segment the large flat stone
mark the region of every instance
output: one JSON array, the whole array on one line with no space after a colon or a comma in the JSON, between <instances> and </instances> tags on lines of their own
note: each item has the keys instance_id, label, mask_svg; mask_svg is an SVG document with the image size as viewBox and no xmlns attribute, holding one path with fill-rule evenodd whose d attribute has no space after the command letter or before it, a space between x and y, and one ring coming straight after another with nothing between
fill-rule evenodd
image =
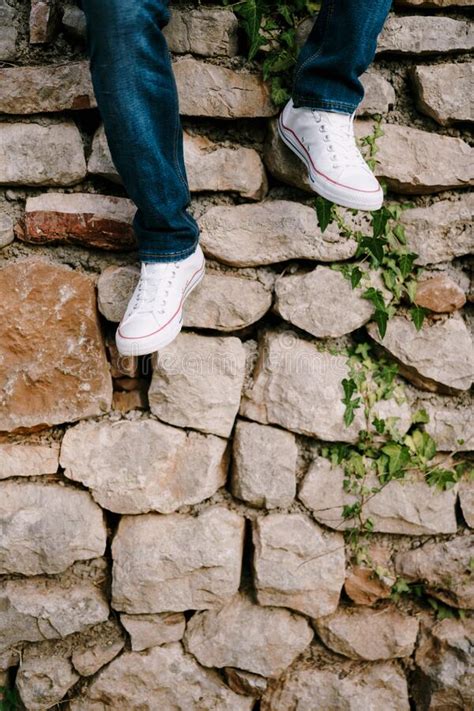
<instances>
[{"instance_id":1,"label":"large flat stone","mask_svg":"<svg viewBox=\"0 0 474 711\"><path fill-rule=\"evenodd\" d=\"M79 680L80 676L74 668L68 655L63 651L59 645L44 641L42 644L28 645L22 653L21 661L15 680L15 685L18 690L21 700L29 711L40 711L53 707L60 702L73 685Z\"/></svg>"},{"instance_id":2,"label":"large flat stone","mask_svg":"<svg viewBox=\"0 0 474 711\"><path fill-rule=\"evenodd\" d=\"M472 149L466 142L459 138L439 135L416 128L394 124L382 124L383 135L377 139L378 152L375 173L393 192L405 194L420 194L433 193L452 188L468 187L474 180ZM279 138L276 127L276 122L271 122L265 147L264 157L266 166L273 175L281 181L312 193L305 165L287 148ZM360 121L355 123L356 135L361 137L372 134L370 122ZM399 155L403 155L402 162Z\"/></svg>"},{"instance_id":3,"label":"large flat stone","mask_svg":"<svg viewBox=\"0 0 474 711\"><path fill-rule=\"evenodd\" d=\"M0 0L0 61L10 61L15 59L17 54L16 44L18 35L18 29L15 9L4 0Z\"/></svg>"},{"instance_id":4,"label":"large flat stone","mask_svg":"<svg viewBox=\"0 0 474 711\"><path fill-rule=\"evenodd\" d=\"M229 147L213 141L205 136L188 134L185 130L183 136L185 167L191 192L211 191L236 192L249 199L259 200L267 191L267 181L264 167L258 152L254 149L236 145ZM88 165L88 172L98 175L114 182L120 183L121 179L112 161L103 126L100 126L93 139L92 150Z\"/></svg>"},{"instance_id":5,"label":"large flat stone","mask_svg":"<svg viewBox=\"0 0 474 711\"><path fill-rule=\"evenodd\" d=\"M185 646L204 667L234 667L264 676L275 677L281 674L311 642L313 633L307 621L302 617L280 608L259 606L240 593L219 610L212 610L196 613L188 622L184 640Z\"/></svg>"},{"instance_id":6,"label":"large flat stone","mask_svg":"<svg viewBox=\"0 0 474 711\"><path fill-rule=\"evenodd\" d=\"M392 480L377 493L369 497L363 508L363 519L371 518L373 525L373 530L378 532L417 535L435 533L454 533L457 529L455 510L457 493L456 488L445 491L429 486L421 475L406 476L406 480ZM339 530L347 529L354 526L354 520L343 518L343 506L353 504L358 500L355 496L345 491L343 484L345 476L343 467L334 465L325 457L316 457L310 467L299 492L299 498L312 513L315 519L326 526ZM370 488L380 488L380 482L374 474L368 473L364 485Z\"/></svg>"},{"instance_id":7,"label":"large flat stone","mask_svg":"<svg viewBox=\"0 0 474 711\"><path fill-rule=\"evenodd\" d=\"M52 65L22 67L0 68L0 82L2 86L2 93L0 97L0 113L13 114L30 114L80 109L88 109L96 106L90 74L88 61L75 62Z\"/></svg>"},{"instance_id":8,"label":"large flat stone","mask_svg":"<svg viewBox=\"0 0 474 711\"><path fill-rule=\"evenodd\" d=\"M367 284L353 288L349 280L339 271L321 265L309 272L280 276L275 283L275 302L274 307L277 313L292 324L319 338L340 336L352 332L369 321L373 314L374 306L361 295L369 285L386 292L381 279L372 272L368 274Z\"/></svg>"},{"instance_id":9,"label":"large flat stone","mask_svg":"<svg viewBox=\"0 0 474 711\"><path fill-rule=\"evenodd\" d=\"M0 156L0 183L14 185L49 186L64 186L73 185L81 181L86 176L86 167L82 140L78 129L73 121L65 121L44 125L36 123L0 123L0 144L3 150Z\"/></svg>"},{"instance_id":10,"label":"large flat stone","mask_svg":"<svg viewBox=\"0 0 474 711\"><path fill-rule=\"evenodd\" d=\"M206 709L218 711L251 711L254 704L254 698L238 695L226 686L217 673L203 669L190 654L185 654L179 642L159 647L153 647L143 652L126 651L114 660L93 679L92 684L70 701L70 711L103 711L106 707L130 711L139 711L144 708L169 710L178 709L189 711L202 711Z\"/></svg>"},{"instance_id":11,"label":"large flat stone","mask_svg":"<svg viewBox=\"0 0 474 711\"><path fill-rule=\"evenodd\" d=\"M271 100L269 87L258 74L235 70L193 58L177 59L173 65L173 69L178 89L180 113L189 116L201 116L231 119L242 118L265 117L275 115L278 111Z\"/></svg>"},{"instance_id":12,"label":"large flat stone","mask_svg":"<svg viewBox=\"0 0 474 711\"><path fill-rule=\"evenodd\" d=\"M429 542L413 550L401 552L397 555L395 561L397 573L408 580L423 582L428 593L449 605L463 609L474 609L474 583L471 568L474 534L461 536L445 542Z\"/></svg>"},{"instance_id":13,"label":"large flat stone","mask_svg":"<svg viewBox=\"0 0 474 711\"><path fill-rule=\"evenodd\" d=\"M360 659L372 661L410 656L413 652L417 638L419 623L416 618L399 612L396 608L388 607L376 610L346 607L340 609L333 614L315 621L315 629L325 645L337 653L353 659Z\"/></svg>"},{"instance_id":14,"label":"large flat stone","mask_svg":"<svg viewBox=\"0 0 474 711\"><path fill-rule=\"evenodd\" d=\"M134 514L155 511L169 513L184 505L195 504L211 496L226 481L226 441L218 437L177 429L153 420L142 420L137 421L101 422L85 422L67 430L62 443L61 462L66 477L80 482L90 490L93 497L103 508L119 513Z\"/></svg>"},{"instance_id":15,"label":"large flat stone","mask_svg":"<svg viewBox=\"0 0 474 711\"><path fill-rule=\"evenodd\" d=\"M295 332L288 330L277 332L268 331L264 333L253 375L253 381L244 392L240 410L243 416L264 424L276 424L294 432L329 441L357 442L359 430L366 427L365 419L360 409L356 409L353 422L347 427L343 420L344 413L342 380L348 376L347 356L335 355L324 349L319 350L316 343L301 339ZM409 409L406 404L399 405L393 400L384 400L376 404L377 416L382 417L392 416L399 418L399 429L406 431L410 424Z\"/></svg>"},{"instance_id":16,"label":"large flat stone","mask_svg":"<svg viewBox=\"0 0 474 711\"><path fill-rule=\"evenodd\" d=\"M0 521L2 533L0 544L0 574L13 573L31 575L59 573L77 561L102 556L106 546L106 529L102 511L87 492L53 483L43 484L26 481L2 481L0 485Z\"/></svg>"},{"instance_id":17,"label":"large flat stone","mask_svg":"<svg viewBox=\"0 0 474 711\"><path fill-rule=\"evenodd\" d=\"M111 379L97 316L94 282L83 274L45 260L27 259L12 263L0 270L1 312L0 340L1 344L0 381L3 392L0 408L0 430L15 430L43 425L53 425L101 414L110 409L112 394Z\"/></svg>"},{"instance_id":18,"label":"large flat stone","mask_svg":"<svg viewBox=\"0 0 474 711\"><path fill-rule=\"evenodd\" d=\"M473 50L474 44L474 33L469 21L440 16L421 15L401 16L390 15L387 20L379 37L377 47L377 53L401 53L424 54L432 53L439 54Z\"/></svg>"},{"instance_id":19,"label":"large flat stone","mask_svg":"<svg viewBox=\"0 0 474 711\"><path fill-rule=\"evenodd\" d=\"M296 468L298 452L294 434L278 428L245 421L237 420L233 439L232 472L231 488L234 496L255 507L274 508L289 506L293 501L296 491Z\"/></svg>"},{"instance_id":20,"label":"large flat stone","mask_svg":"<svg viewBox=\"0 0 474 711\"><path fill-rule=\"evenodd\" d=\"M181 514L148 514L122 517L112 544L113 569L112 596L112 606L117 610L133 614L138 613L181 611L192 609L205 609L221 606L237 592L240 580L244 527L244 519L223 507L215 506L205 510L197 517Z\"/></svg>"},{"instance_id":21,"label":"large flat stone","mask_svg":"<svg viewBox=\"0 0 474 711\"><path fill-rule=\"evenodd\" d=\"M474 251L474 193L462 193L457 201L441 200L427 207L419 207L406 210L402 213L401 220L405 229L409 250L418 254L416 264L424 265L448 261Z\"/></svg>"},{"instance_id":22,"label":"large flat stone","mask_svg":"<svg viewBox=\"0 0 474 711\"><path fill-rule=\"evenodd\" d=\"M0 581L0 650L15 646L22 642L37 642L47 639L59 639L76 632L80 632L107 619L109 615L109 607L104 595L96 585L87 581L79 581L66 584L55 578L35 577L30 579L14 579Z\"/></svg>"},{"instance_id":23,"label":"large flat stone","mask_svg":"<svg viewBox=\"0 0 474 711\"><path fill-rule=\"evenodd\" d=\"M151 412L160 419L168 423L226 437L230 435L239 406L245 366L245 350L240 339L233 337L211 337L182 332L172 343L160 351L155 360L152 381L148 393Z\"/></svg>"},{"instance_id":24,"label":"large flat stone","mask_svg":"<svg viewBox=\"0 0 474 711\"><path fill-rule=\"evenodd\" d=\"M382 340L374 322L369 323L367 327L369 335L396 359L400 366L400 372L417 386L432 391L457 391L468 390L474 378L474 350L471 336L461 315L454 314L442 319L433 321L425 320L421 329L417 330L413 322L403 315L396 315L388 321L386 333Z\"/></svg>"},{"instance_id":25,"label":"large flat stone","mask_svg":"<svg viewBox=\"0 0 474 711\"><path fill-rule=\"evenodd\" d=\"M341 674L341 663L334 669L334 662L321 668L317 663L297 665L279 681L270 685L263 697L261 707L262 711L287 711L292 708L301 711L354 711L375 710L382 711L410 711L406 678L399 667L387 662L370 665L364 664L343 668L346 673Z\"/></svg>"},{"instance_id":26,"label":"large flat stone","mask_svg":"<svg viewBox=\"0 0 474 711\"><path fill-rule=\"evenodd\" d=\"M431 66L416 66L412 72L412 76L417 94L417 105L420 110L433 118L441 125L448 125L457 121L473 121L474 117L470 100L474 78L474 64L469 62L454 64L442 64Z\"/></svg>"},{"instance_id":27,"label":"large flat stone","mask_svg":"<svg viewBox=\"0 0 474 711\"><path fill-rule=\"evenodd\" d=\"M317 221L315 210L311 207L287 200L269 200L254 205L246 204L235 206L227 206L223 205L211 207L199 220L201 232L201 243L205 253L224 263L236 266L252 266L276 263L296 258L301 258L322 261L344 260L353 256L357 248L355 240L340 236L332 225L322 234Z\"/></svg>"},{"instance_id":28,"label":"large flat stone","mask_svg":"<svg viewBox=\"0 0 474 711\"><path fill-rule=\"evenodd\" d=\"M254 556L253 564L256 590L258 602L262 605L271 605L289 608L315 618L330 614L336 610L345 577L345 561L344 540L341 534L325 532L308 517L300 513L284 514L275 513L255 520L253 532Z\"/></svg>"},{"instance_id":29,"label":"large flat stone","mask_svg":"<svg viewBox=\"0 0 474 711\"><path fill-rule=\"evenodd\" d=\"M472 407L454 402L452 398L444 397L441 401L432 403L423 401L419 402L420 407L424 408L429 416L429 422L425 424L424 428L436 442L438 451L450 452L455 451L472 451L474 444L474 422L472 416Z\"/></svg>"},{"instance_id":30,"label":"large flat stone","mask_svg":"<svg viewBox=\"0 0 474 711\"><path fill-rule=\"evenodd\" d=\"M238 50L238 20L234 12L217 7L204 7L189 8L182 10L177 7L172 9L170 22L164 29L164 34L169 48L172 53L182 54L189 53L205 56L234 56Z\"/></svg>"},{"instance_id":31,"label":"large flat stone","mask_svg":"<svg viewBox=\"0 0 474 711\"><path fill-rule=\"evenodd\" d=\"M136 248L136 240L132 227L132 222L136 212L136 208L132 201L126 198L84 193L59 193L49 192L44 194L27 198L24 221L16 228L17 236L24 241L39 244L62 243L83 245L87 247L115 250L131 249Z\"/></svg>"}]
</instances>

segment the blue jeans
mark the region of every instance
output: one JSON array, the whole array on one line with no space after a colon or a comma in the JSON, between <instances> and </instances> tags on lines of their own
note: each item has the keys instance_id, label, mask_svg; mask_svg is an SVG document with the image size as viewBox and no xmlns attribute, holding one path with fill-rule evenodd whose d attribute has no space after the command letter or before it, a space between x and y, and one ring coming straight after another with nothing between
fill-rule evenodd
<instances>
[{"instance_id":1,"label":"blue jeans","mask_svg":"<svg viewBox=\"0 0 474 711\"><path fill-rule=\"evenodd\" d=\"M137 237L139 259L148 262L163 262L183 259L193 253L199 241L198 224L188 211L191 199L183 156L183 135L179 112L177 89L172 69L170 54L162 30L171 18L167 0L81 0L87 23L87 47L94 90L113 161L121 177L127 193L137 207L133 227ZM374 58L377 37L390 6L390 0L323 0L322 7L309 37L300 54L295 72L293 97L295 104L351 113L363 97L363 90L358 78Z\"/></svg>"},{"instance_id":2,"label":"blue jeans","mask_svg":"<svg viewBox=\"0 0 474 711\"><path fill-rule=\"evenodd\" d=\"M367 70L375 55L377 39L390 9L392 0L323 0L320 11L309 36L298 57L293 78L292 97L295 108L303 106L344 113L353 113L364 96L364 89L358 77Z\"/></svg>"}]
</instances>

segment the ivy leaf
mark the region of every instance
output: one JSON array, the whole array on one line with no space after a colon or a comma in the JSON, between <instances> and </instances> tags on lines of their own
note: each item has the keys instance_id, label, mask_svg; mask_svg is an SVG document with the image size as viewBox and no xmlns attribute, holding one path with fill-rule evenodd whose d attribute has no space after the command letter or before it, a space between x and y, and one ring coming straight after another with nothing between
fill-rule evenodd
<instances>
[{"instance_id":1,"label":"ivy leaf","mask_svg":"<svg viewBox=\"0 0 474 711\"><path fill-rule=\"evenodd\" d=\"M398 474L402 474L406 466L410 460L410 453L408 447L394 442L389 442L380 449L389 457L389 475L393 477Z\"/></svg>"},{"instance_id":2,"label":"ivy leaf","mask_svg":"<svg viewBox=\"0 0 474 711\"><path fill-rule=\"evenodd\" d=\"M398 264L402 274L403 278L406 278L411 272L413 268L413 264L415 259L417 255L413 253L405 253L400 256Z\"/></svg>"},{"instance_id":3,"label":"ivy leaf","mask_svg":"<svg viewBox=\"0 0 474 711\"><path fill-rule=\"evenodd\" d=\"M425 317L428 312L426 308L420 306L414 305L416 306L411 307L409 311L410 316L415 326L416 330L421 330Z\"/></svg>"},{"instance_id":4,"label":"ivy leaf","mask_svg":"<svg viewBox=\"0 0 474 711\"><path fill-rule=\"evenodd\" d=\"M369 237L363 237L359 244L361 249L364 250L364 249L372 255L378 264L382 263L384 256L384 243L381 238Z\"/></svg>"},{"instance_id":5,"label":"ivy leaf","mask_svg":"<svg viewBox=\"0 0 474 711\"><path fill-rule=\"evenodd\" d=\"M362 270L359 267L355 266L351 269L350 274L350 279L352 288L353 288L357 287L361 280L363 274Z\"/></svg>"},{"instance_id":6,"label":"ivy leaf","mask_svg":"<svg viewBox=\"0 0 474 711\"><path fill-rule=\"evenodd\" d=\"M412 424L425 424L429 422L429 416L426 410L425 409L421 409L417 411L412 415L411 420Z\"/></svg>"},{"instance_id":7,"label":"ivy leaf","mask_svg":"<svg viewBox=\"0 0 474 711\"><path fill-rule=\"evenodd\" d=\"M384 208L382 208L372 213L372 221L373 237L377 238L385 233L385 229L389 218L389 212Z\"/></svg>"},{"instance_id":8,"label":"ivy leaf","mask_svg":"<svg viewBox=\"0 0 474 711\"><path fill-rule=\"evenodd\" d=\"M318 222L320 229L323 234L329 224L333 223L334 217L334 204L328 200L322 197L318 196L316 199L316 210Z\"/></svg>"}]
</instances>

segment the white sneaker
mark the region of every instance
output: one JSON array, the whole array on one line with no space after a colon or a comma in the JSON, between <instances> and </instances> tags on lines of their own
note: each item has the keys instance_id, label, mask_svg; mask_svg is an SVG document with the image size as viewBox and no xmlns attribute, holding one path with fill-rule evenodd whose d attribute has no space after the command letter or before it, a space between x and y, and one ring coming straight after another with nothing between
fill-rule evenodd
<instances>
[{"instance_id":1,"label":"white sneaker","mask_svg":"<svg viewBox=\"0 0 474 711\"><path fill-rule=\"evenodd\" d=\"M116 344L121 355L131 356L152 353L166 346L177 336L181 329L183 304L186 298L204 276L205 266L205 259L199 243L196 249L188 258L172 262L142 263L140 278L116 332Z\"/></svg>"},{"instance_id":2,"label":"white sneaker","mask_svg":"<svg viewBox=\"0 0 474 711\"><path fill-rule=\"evenodd\" d=\"M364 210L378 210L384 201L382 188L362 156L356 144L353 127L354 114L345 114L302 107L296 109L291 98L280 114L278 121L278 129L280 136L286 145L306 164L311 184L315 192L333 202L346 207Z\"/></svg>"}]
</instances>

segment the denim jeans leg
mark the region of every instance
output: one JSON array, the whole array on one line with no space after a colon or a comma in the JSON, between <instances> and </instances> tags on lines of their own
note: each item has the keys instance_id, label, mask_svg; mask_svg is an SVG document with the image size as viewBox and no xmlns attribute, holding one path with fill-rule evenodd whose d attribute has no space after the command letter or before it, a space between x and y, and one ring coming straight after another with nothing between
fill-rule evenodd
<instances>
[{"instance_id":1,"label":"denim jeans leg","mask_svg":"<svg viewBox=\"0 0 474 711\"><path fill-rule=\"evenodd\" d=\"M177 89L168 48L162 30L170 18L167 0L81 0L87 23L87 42L93 86L113 161L122 179L126 191L137 207L133 225L138 240L139 256L142 261L172 261L185 258L194 252L199 239L199 229L195 220L187 211L191 198L188 185L183 154L183 135L179 112Z\"/></svg>"},{"instance_id":2,"label":"denim jeans leg","mask_svg":"<svg viewBox=\"0 0 474 711\"><path fill-rule=\"evenodd\" d=\"M359 78L366 70L372 62L376 52L377 38L382 28L391 6L391 0L323 0L321 8L308 38L298 56L293 79L292 97L295 107L305 106L344 113L352 113L360 103L364 95L364 90Z\"/></svg>"}]
</instances>

